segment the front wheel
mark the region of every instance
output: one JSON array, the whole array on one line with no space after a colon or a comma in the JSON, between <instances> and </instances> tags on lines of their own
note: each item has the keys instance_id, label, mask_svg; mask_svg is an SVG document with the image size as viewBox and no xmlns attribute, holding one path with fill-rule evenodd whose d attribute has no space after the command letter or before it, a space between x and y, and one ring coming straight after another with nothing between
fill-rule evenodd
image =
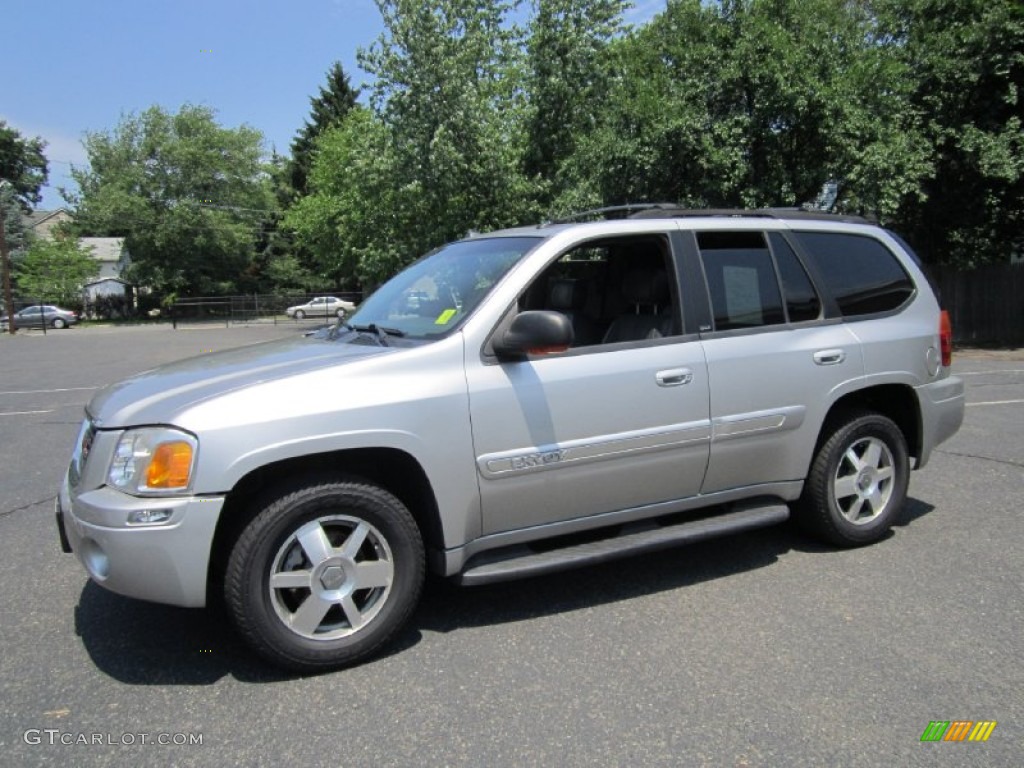
<instances>
[{"instance_id":1,"label":"front wheel","mask_svg":"<svg viewBox=\"0 0 1024 768\"><path fill-rule=\"evenodd\" d=\"M909 461L906 440L894 421L876 412L855 412L836 425L818 449L796 510L798 520L815 535L831 543L849 547L871 543L883 537L898 517L905 501L909 479Z\"/></svg>"},{"instance_id":2,"label":"front wheel","mask_svg":"<svg viewBox=\"0 0 1024 768\"><path fill-rule=\"evenodd\" d=\"M305 313L301 310L297 310L294 315L295 319L298 320L303 320L305 317Z\"/></svg>"},{"instance_id":3,"label":"front wheel","mask_svg":"<svg viewBox=\"0 0 1024 768\"><path fill-rule=\"evenodd\" d=\"M380 488L358 482L310 481L278 495L247 525L230 554L225 577L225 595L229 613L244 638L261 655L280 666L299 671L318 671L356 663L376 652L404 626L417 604L424 580L425 554L419 531L410 513L396 497Z\"/></svg>"}]
</instances>

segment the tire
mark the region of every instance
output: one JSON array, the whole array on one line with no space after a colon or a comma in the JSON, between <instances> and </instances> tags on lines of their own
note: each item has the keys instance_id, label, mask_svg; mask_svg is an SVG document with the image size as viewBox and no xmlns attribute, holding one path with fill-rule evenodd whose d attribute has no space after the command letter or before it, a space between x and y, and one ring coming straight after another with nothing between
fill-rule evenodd
<instances>
[{"instance_id":1,"label":"tire","mask_svg":"<svg viewBox=\"0 0 1024 768\"><path fill-rule=\"evenodd\" d=\"M296 320L303 320L305 317L305 313L301 310L297 310L294 315Z\"/></svg>"},{"instance_id":2,"label":"tire","mask_svg":"<svg viewBox=\"0 0 1024 768\"><path fill-rule=\"evenodd\" d=\"M58 317L52 321L52 327L56 329L62 329L67 327L67 323L63 319Z\"/></svg>"},{"instance_id":3,"label":"tire","mask_svg":"<svg viewBox=\"0 0 1024 768\"><path fill-rule=\"evenodd\" d=\"M347 312L343 309L338 309L335 314L337 318L341 319L345 317L346 313Z\"/></svg>"},{"instance_id":4,"label":"tire","mask_svg":"<svg viewBox=\"0 0 1024 768\"><path fill-rule=\"evenodd\" d=\"M271 499L241 533L231 552L225 574L225 598L228 612L243 638L255 651L278 666L301 672L320 671L358 663L376 652L404 627L418 602L425 576L425 555L420 533L409 511L395 496L371 484L320 479L298 484Z\"/></svg>"},{"instance_id":5,"label":"tire","mask_svg":"<svg viewBox=\"0 0 1024 768\"><path fill-rule=\"evenodd\" d=\"M832 428L818 448L801 497L796 506L796 519L806 530L827 542L844 547L862 546L883 538L898 518L905 501L909 479L909 461L906 439L894 422L881 414L865 411L850 413Z\"/></svg>"}]
</instances>

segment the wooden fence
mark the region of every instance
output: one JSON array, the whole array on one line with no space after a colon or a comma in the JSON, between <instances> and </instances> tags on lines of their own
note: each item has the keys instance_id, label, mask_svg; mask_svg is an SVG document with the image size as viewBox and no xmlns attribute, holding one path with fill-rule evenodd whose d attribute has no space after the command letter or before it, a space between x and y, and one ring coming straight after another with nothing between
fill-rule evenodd
<instances>
[{"instance_id":1,"label":"wooden fence","mask_svg":"<svg viewBox=\"0 0 1024 768\"><path fill-rule=\"evenodd\" d=\"M940 290L943 307L950 311L955 343L966 345L978 344L1004 346L1018 346L1024 344L1024 261L1013 264L987 266L969 271L957 271L944 267L932 267L932 273Z\"/></svg>"}]
</instances>

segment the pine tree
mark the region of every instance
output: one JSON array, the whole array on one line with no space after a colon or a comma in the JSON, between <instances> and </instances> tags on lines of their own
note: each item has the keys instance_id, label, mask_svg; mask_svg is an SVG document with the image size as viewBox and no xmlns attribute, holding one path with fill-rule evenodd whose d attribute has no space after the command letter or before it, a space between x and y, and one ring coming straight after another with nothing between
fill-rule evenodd
<instances>
[{"instance_id":1,"label":"pine tree","mask_svg":"<svg viewBox=\"0 0 1024 768\"><path fill-rule=\"evenodd\" d=\"M351 88L349 76L344 72L341 62L335 62L328 73L326 86L321 86L318 96L311 98L311 115L298 132L291 146L292 156L290 167L291 184L297 194L302 197L308 194L308 176L313 160L316 139L329 128L338 125L356 103L360 90Z\"/></svg>"}]
</instances>

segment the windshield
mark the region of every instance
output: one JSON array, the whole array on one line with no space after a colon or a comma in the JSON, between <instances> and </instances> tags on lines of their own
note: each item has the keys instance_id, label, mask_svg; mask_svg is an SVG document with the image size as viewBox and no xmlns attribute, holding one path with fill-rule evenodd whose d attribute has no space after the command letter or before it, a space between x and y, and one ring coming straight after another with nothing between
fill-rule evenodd
<instances>
[{"instance_id":1,"label":"windshield","mask_svg":"<svg viewBox=\"0 0 1024 768\"><path fill-rule=\"evenodd\" d=\"M394 277L372 294L346 322L349 326L359 329L371 327L411 338L429 339L441 337L456 328L475 308L498 281L532 248L543 239L535 237L501 237L456 242L448 245L422 258Z\"/></svg>"}]
</instances>

